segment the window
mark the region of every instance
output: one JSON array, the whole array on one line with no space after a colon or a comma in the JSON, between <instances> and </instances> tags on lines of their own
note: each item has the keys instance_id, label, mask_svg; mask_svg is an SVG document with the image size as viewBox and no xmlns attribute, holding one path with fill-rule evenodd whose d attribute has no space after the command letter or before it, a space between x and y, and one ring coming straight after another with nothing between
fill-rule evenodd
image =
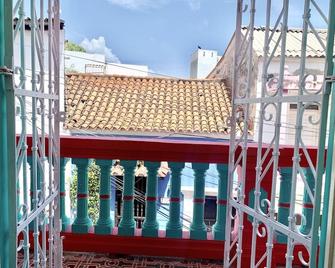
<instances>
[{"instance_id":1,"label":"window","mask_svg":"<svg viewBox=\"0 0 335 268\"><path fill-rule=\"evenodd\" d=\"M310 105L307 105L309 106L305 109L310 110L319 110L319 106L314 104ZM297 104L295 103L291 103L290 105L290 109L297 109Z\"/></svg>"},{"instance_id":2,"label":"window","mask_svg":"<svg viewBox=\"0 0 335 268\"><path fill-rule=\"evenodd\" d=\"M105 65L91 64L85 64L85 73L101 74L105 74L106 69Z\"/></svg>"}]
</instances>

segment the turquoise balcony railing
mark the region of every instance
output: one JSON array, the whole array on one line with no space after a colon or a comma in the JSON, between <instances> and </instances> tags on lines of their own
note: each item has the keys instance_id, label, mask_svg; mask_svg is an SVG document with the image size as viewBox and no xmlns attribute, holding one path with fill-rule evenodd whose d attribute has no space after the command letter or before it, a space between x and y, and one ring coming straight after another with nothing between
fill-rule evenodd
<instances>
[{"instance_id":1,"label":"turquoise balcony railing","mask_svg":"<svg viewBox=\"0 0 335 268\"><path fill-rule=\"evenodd\" d=\"M222 259L224 250L227 197L228 160L229 144L225 141L141 139L71 136L61 138L60 161L61 165L60 184L60 209L64 241L64 250L75 251L104 252L116 254L149 255L210 259ZM279 222L288 226L289 199L291 187L293 147L282 147L281 151L278 172L279 176L278 203L276 214ZM100 169L98 217L95 224L89 216L88 209L89 191L88 187L89 179L88 175L89 165L93 158ZM216 164L215 217L213 226L208 226L205 215L206 189L206 178L210 172L210 163ZM76 204L74 218L69 215L65 178L65 166L70 161L77 170ZM246 172L247 179L245 183L246 204L253 207L253 201L256 160L256 145L250 142L248 150L248 166ZM307 234L311 228L311 216L313 206L305 190L302 200L302 212L300 226L300 232ZM193 174L192 202L185 202L188 197L182 196L182 184L183 170L190 169L190 165L185 163L190 163ZM286 238L283 234L277 233L274 254L274 264L285 264L285 258ZM260 195L265 198L270 195L272 174L268 173L262 182ZM303 175L309 185L313 186L312 174L306 159L302 159L301 165L306 167ZM167 201L162 202L162 194L158 190L161 184L166 185L169 180ZM252 219L245 217L243 232L252 232ZM251 248L251 242L247 239L243 243L243 250L246 257ZM312 161L316 160L317 148L309 148ZM145 180L143 189L137 189L138 177ZM162 160L168 163L164 173L161 166ZM191 217L184 215L185 210L194 211ZM237 217L231 220L232 226L237 226ZM262 254L265 249L260 247L257 251L257 255ZM236 182L238 182L240 174L236 172ZM298 245L295 250L295 255L300 250ZM117 191L121 192L120 199L116 195ZM295 263L299 265L299 258L295 258ZM120 215L111 215L119 210ZM245 258L246 266L250 258ZM115 200L120 203L116 207ZM140 166L142 171L138 172Z\"/></svg>"}]
</instances>

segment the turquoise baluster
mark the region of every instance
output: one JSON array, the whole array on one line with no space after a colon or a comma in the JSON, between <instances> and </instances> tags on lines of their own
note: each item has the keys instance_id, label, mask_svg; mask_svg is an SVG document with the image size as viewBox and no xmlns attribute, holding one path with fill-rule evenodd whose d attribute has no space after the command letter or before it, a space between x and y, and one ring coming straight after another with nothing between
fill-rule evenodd
<instances>
[{"instance_id":1,"label":"turquoise baluster","mask_svg":"<svg viewBox=\"0 0 335 268\"><path fill-rule=\"evenodd\" d=\"M285 168L279 168L280 178L280 190L278 208L278 221L283 224L287 226L289 224L288 220L290 208L291 187L292 177L292 168L288 167L283 167ZM285 244L287 243L287 236L283 234L279 233L277 233L277 242Z\"/></svg>"},{"instance_id":2,"label":"turquoise baluster","mask_svg":"<svg viewBox=\"0 0 335 268\"><path fill-rule=\"evenodd\" d=\"M305 222L303 222L300 228L300 232L306 235L310 232L312 226L313 212L313 205L309 196L305 188L304 192L303 201L303 210L302 212L305 217ZM311 190L312 193L314 194L315 181L314 176L311 169L309 168L304 168L303 171L308 185Z\"/></svg>"},{"instance_id":3,"label":"turquoise baluster","mask_svg":"<svg viewBox=\"0 0 335 268\"><path fill-rule=\"evenodd\" d=\"M27 157L27 162L29 163L30 167L30 189L31 205L31 209L35 208L34 207L34 201L36 200L33 200L34 191L33 178L32 160L32 157L30 156ZM41 179L40 168L38 164L37 165L37 190L39 191L41 188ZM37 199L36 202L38 201Z\"/></svg>"},{"instance_id":4,"label":"turquoise baluster","mask_svg":"<svg viewBox=\"0 0 335 268\"><path fill-rule=\"evenodd\" d=\"M111 177L111 168L114 162L110 160L96 160L96 164L100 166L101 171L100 180L100 189L99 191L100 197L99 218L95 227L95 234L111 234L113 227L113 220L111 219L110 212L111 199L110 195L111 191L111 185L110 181Z\"/></svg>"},{"instance_id":5,"label":"turquoise baluster","mask_svg":"<svg viewBox=\"0 0 335 268\"><path fill-rule=\"evenodd\" d=\"M217 205L217 209L216 222L213 227L213 235L215 240L225 240L225 230L226 216L227 194L228 171L228 165L224 164L217 164L217 168L219 175L218 188Z\"/></svg>"},{"instance_id":6,"label":"turquoise baluster","mask_svg":"<svg viewBox=\"0 0 335 268\"><path fill-rule=\"evenodd\" d=\"M166 237L173 238L182 238L182 226L180 217L181 207L181 173L184 168L184 163L174 162L170 162L169 165L171 171L170 180L170 201L169 218L168 222L166 226Z\"/></svg>"},{"instance_id":7,"label":"turquoise baluster","mask_svg":"<svg viewBox=\"0 0 335 268\"><path fill-rule=\"evenodd\" d=\"M69 158L60 158L60 217L62 221L62 231L64 231L66 230L68 225L70 225L70 219L66 214L66 197L65 180L65 176L66 166L69 160Z\"/></svg>"},{"instance_id":8,"label":"turquoise baluster","mask_svg":"<svg viewBox=\"0 0 335 268\"><path fill-rule=\"evenodd\" d=\"M77 189L77 214L73 224L72 225L72 232L77 233L88 233L90 228L92 225L92 221L88 215L88 171L89 159L74 158L72 161L77 167L78 172Z\"/></svg>"},{"instance_id":9,"label":"turquoise baluster","mask_svg":"<svg viewBox=\"0 0 335 268\"><path fill-rule=\"evenodd\" d=\"M136 161L126 161L122 162L124 169L124 178L122 198L123 198L122 217L118 227L118 234L122 236L134 236L135 229L134 210L134 181L135 177L134 174L134 170L136 165Z\"/></svg>"},{"instance_id":10,"label":"turquoise baluster","mask_svg":"<svg viewBox=\"0 0 335 268\"><path fill-rule=\"evenodd\" d=\"M159 225L157 219L157 188L158 180L157 182L158 177L157 173L160 163L152 162L146 162L145 164L148 170L148 173L146 187L146 208L145 219L143 225L142 231L142 235L146 237L157 237L158 233Z\"/></svg>"},{"instance_id":11,"label":"turquoise baluster","mask_svg":"<svg viewBox=\"0 0 335 268\"><path fill-rule=\"evenodd\" d=\"M209 163L192 163L192 167L194 171L195 176L194 185L193 211L193 218L192 223L190 229L190 239L207 240L207 233L206 226L204 222L204 217L205 187L205 173L209 167Z\"/></svg>"},{"instance_id":12,"label":"turquoise baluster","mask_svg":"<svg viewBox=\"0 0 335 268\"><path fill-rule=\"evenodd\" d=\"M32 157L30 156L27 157L27 162L29 163L30 167L30 198L31 208L30 206L31 211L35 209L37 207L38 203L38 192L37 194L37 198L35 201L34 196L34 189L33 174L32 161ZM37 192L41 190L41 172L39 164L37 162L37 175L36 180L37 178L37 184L36 186ZM34 228L34 222L32 222L29 225L29 227L32 231Z\"/></svg>"}]
</instances>

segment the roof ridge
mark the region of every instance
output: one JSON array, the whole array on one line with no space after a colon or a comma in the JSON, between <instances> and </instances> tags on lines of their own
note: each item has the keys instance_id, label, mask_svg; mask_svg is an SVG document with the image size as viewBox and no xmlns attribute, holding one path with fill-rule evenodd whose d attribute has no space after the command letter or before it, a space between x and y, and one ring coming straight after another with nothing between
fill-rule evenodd
<instances>
[{"instance_id":1,"label":"roof ridge","mask_svg":"<svg viewBox=\"0 0 335 268\"><path fill-rule=\"evenodd\" d=\"M31 24L30 26L31 21L31 17L27 16L24 17L24 23L26 31L31 29ZM15 16L14 18L13 16L13 24L14 30L19 20L19 17ZM46 31L48 28L49 22L49 18L44 18L44 25ZM65 25L65 21L64 19L60 19L60 30L63 30ZM41 21L40 17L38 20L37 18L37 22L39 22Z\"/></svg>"},{"instance_id":2,"label":"roof ridge","mask_svg":"<svg viewBox=\"0 0 335 268\"><path fill-rule=\"evenodd\" d=\"M224 79L213 78L195 79L182 78L172 77L168 77L148 76L138 76L124 75L108 74L104 74L84 73L65 73L66 77L79 76L93 77L116 78L127 79L125 78L142 79L147 80L151 79L164 80L168 80L185 81L204 82L216 81L219 82L219 81L223 83Z\"/></svg>"},{"instance_id":3,"label":"roof ridge","mask_svg":"<svg viewBox=\"0 0 335 268\"><path fill-rule=\"evenodd\" d=\"M288 30L288 32L302 32L303 30L303 28L297 27L289 27ZM254 26L254 30L259 31L264 31L266 27L264 26ZM323 32L327 32L327 29L325 28L315 28L316 31ZM241 26L242 30L245 30L249 27L247 26ZM278 28L277 30L276 28L276 31L280 31L282 30ZM273 30L273 27L270 27L271 30ZM312 30L309 30L309 32L312 32Z\"/></svg>"}]
</instances>

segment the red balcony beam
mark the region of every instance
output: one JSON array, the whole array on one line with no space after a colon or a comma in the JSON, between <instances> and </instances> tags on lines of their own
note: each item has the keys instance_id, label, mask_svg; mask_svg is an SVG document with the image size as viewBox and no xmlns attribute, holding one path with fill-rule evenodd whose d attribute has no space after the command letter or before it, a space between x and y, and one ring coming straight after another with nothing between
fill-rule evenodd
<instances>
[{"instance_id":1,"label":"red balcony beam","mask_svg":"<svg viewBox=\"0 0 335 268\"><path fill-rule=\"evenodd\" d=\"M97 235L92 233L84 234L76 234L68 232L62 232L61 235L63 238L63 250L73 252L82 252L112 254L139 255L165 257L176 257L188 259L202 259L223 260L224 242L220 241L210 240L173 239L160 237L158 238L148 238L139 236L131 237L124 237L113 235ZM286 244L275 243L273 253L273 267L285 265ZM297 245L294 249L293 253L294 257L293 264L301 266L298 256L300 250L305 259L308 260L308 254L305 247L301 245ZM257 259L261 258L265 251L265 247L261 246L256 250ZM247 267L250 259L250 255L244 255L242 263L242 267ZM31 241L31 247L33 247L33 232L29 232L29 241ZM18 236L19 241L23 239L22 232ZM49 245L47 243L47 250ZM262 264L265 265L264 261ZM47 237L48 239L48 230Z\"/></svg>"},{"instance_id":2,"label":"red balcony beam","mask_svg":"<svg viewBox=\"0 0 335 268\"><path fill-rule=\"evenodd\" d=\"M155 139L134 139L126 138L96 137L61 137L61 155L65 157L82 157L102 159L112 159L135 160L140 159L150 161L164 161L220 163L228 162L228 152L229 148L228 143L208 142L191 141L183 140L183 141Z\"/></svg>"},{"instance_id":3,"label":"red balcony beam","mask_svg":"<svg viewBox=\"0 0 335 268\"><path fill-rule=\"evenodd\" d=\"M156 256L175 257L193 259L208 259L223 260L224 242L221 241L209 240L173 239L169 238L151 238L139 236L127 237L112 235L97 235L92 233L84 234L78 234L63 232L62 235L64 237L63 244L64 251L94 252L99 253L134 255Z\"/></svg>"},{"instance_id":4,"label":"red balcony beam","mask_svg":"<svg viewBox=\"0 0 335 268\"><path fill-rule=\"evenodd\" d=\"M279 163L279 167L291 167L293 164L292 159L294 155L294 146L290 145L281 145L280 148ZM256 163L257 155L257 146L258 146L256 142L251 142L249 143L248 144L248 164L254 164ZM318 148L315 146L308 146L306 149L311 160L314 165L316 164L317 158ZM299 153L301 159L300 164L303 167L308 167L308 162L305 154L302 148L300 148ZM263 144L263 152L265 152L268 147L268 144ZM269 160L272 155L272 151L269 152L267 160ZM325 151L325 155L326 157L326 153Z\"/></svg>"},{"instance_id":5,"label":"red balcony beam","mask_svg":"<svg viewBox=\"0 0 335 268\"><path fill-rule=\"evenodd\" d=\"M62 136L60 139L60 145L61 149L60 153L60 157L83 158L108 159L137 160L158 161L192 162L215 163L228 163L229 151L229 141L224 141L220 142L216 141L182 140L147 138L98 137L84 136ZM293 146L285 146L280 147L280 157L279 166L284 167L288 167L292 166L292 159L294 151ZM248 145L248 163L252 165L256 164L257 152L257 144L251 141ZM307 150L314 165L317 157L317 147L308 147ZM308 163L302 150L300 150L301 162L301 166L308 166ZM30 153L31 137L28 137L28 154ZM263 144L263 150L266 150L268 144ZM236 153L237 155L240 151L239 149Z\"/></svg>"}]
</instances>

